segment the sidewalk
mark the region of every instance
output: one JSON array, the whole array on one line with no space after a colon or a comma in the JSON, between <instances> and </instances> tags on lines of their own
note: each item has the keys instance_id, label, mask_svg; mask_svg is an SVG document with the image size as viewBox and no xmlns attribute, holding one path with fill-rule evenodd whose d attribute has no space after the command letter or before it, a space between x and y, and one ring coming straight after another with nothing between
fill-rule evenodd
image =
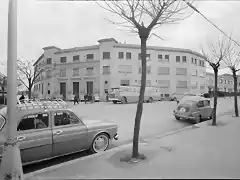
<instances>
[{"instance_id":1,"label":"sidewalk","mask_svg":"<svg viewBox=\"0 0 240 180\"><path fill-rule=\"evenodd\" d=\"M240 133L240 118L237 118L227 115L220 117L217 121L219 125L216 127L209 126L210 122L205 122L195 126L191 129L186 130L178 133L161 138L156 137L147 141L145 144L140 144L140 153L147 155L147 160L141 161L135 164L120 162L120 159L131 152L131 144L122 148L117 148L111 151L94 155L93 157L80 159L71 163L66 163L56 169L52 168L48 170L37 173L36 171L32 177L26 176L25 180L50 179L64 179L113 178L240 178L240 145L239 141Z\"/></svg>"}]
</instances>

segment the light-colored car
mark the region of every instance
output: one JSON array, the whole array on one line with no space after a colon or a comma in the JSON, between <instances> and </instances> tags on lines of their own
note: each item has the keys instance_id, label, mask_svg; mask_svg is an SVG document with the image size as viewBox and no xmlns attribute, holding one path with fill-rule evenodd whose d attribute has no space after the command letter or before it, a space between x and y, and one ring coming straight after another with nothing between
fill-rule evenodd
<instances>
[{"instance_id":1,"label":"light-colored car","mask_svg":"<svg viewBox=\"0 0 240 180\"><path fill-rule=\"evenodd\" d=\"M211 106L210 99L199 96L190 96L183 98L178 104L176 109L173 112L173 114L177 120L183 119L188 120L194 121L195 123L199 123L204 120L209 119L213 118L212 117L213 108Z\"/></svg>"},{"instance_id":2,"label":"light-colored car","mask_svg":"<svg viewBox=\"0 0 240 180\"><path fill-rule=\"evenodd\" d=\"M117 132L118 126L112 121L107 120L91 119L81 116L81 111L78 109L68 109L60 104L56 107L57 101L53 107L53 102L48 102L43 105L39 105L39 101L34 104L26 104L26 108L23 108L23 106L17 105L17 112L18 116L17 123L17 136L16 138L20 143L21 156L23 165L34 163L60 156L86 150L91 150L92 153L98 153L107 150L113 139L117 140L118 136ZM0 157L3 152L3 146L6 140L4 135L6 132L6 120L7 107L0 110Z\"/></svg>"}]
</instances>

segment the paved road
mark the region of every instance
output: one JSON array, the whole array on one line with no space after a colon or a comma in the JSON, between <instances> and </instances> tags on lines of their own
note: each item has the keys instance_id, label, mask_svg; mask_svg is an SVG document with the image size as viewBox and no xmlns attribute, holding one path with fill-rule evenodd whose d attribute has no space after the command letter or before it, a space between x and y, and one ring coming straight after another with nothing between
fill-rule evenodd
<instances>
[{"instance_id":1,"label":"paved road","mask_svg":"<svg viewBox=\"0 0 240 180\"><path fill-rule=\"evenodd\" d=\"M136 110L136 104L124 104L126 105L108 103L102 102L104 103L87 104L81 103L72 107L73 109L77 109L78 111L82 111L82 115L94 118L106 119L110 119L115 121L119 126L119 140L113 142L113 146L117 146L128 143L132 141L134 125L134 121ZM191 125L191 123L187 122L180 121L176 121L172 114L173 111L176 106L176 102L166 102L145 103L142 117L140 133L140 141L146 138L157 134L161 134L178 129ZM55 159L50 161L24 167L24 173L26 173L40 169L49 166L73 159L81 157L87 155L85 151L84 153L80 153ZM225 113L231 110L233 106L233 99L219 99L217 114L220 115ZM72 103L69 105L72 106Z\"/></svg>"}]
</instances>

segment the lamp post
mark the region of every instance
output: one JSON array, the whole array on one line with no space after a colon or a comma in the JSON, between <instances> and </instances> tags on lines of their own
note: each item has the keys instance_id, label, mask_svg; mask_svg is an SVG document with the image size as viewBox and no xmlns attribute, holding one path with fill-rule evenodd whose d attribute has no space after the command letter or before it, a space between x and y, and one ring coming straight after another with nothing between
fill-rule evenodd
<instances>
[{"instance_id":1,"label":"lamp post","mask_svg":"<svg viewBox=\"0 0 240 180\"><path fill-rule=\"evenodd\" d=\"M4 145L4 150L1 164L0 175L1 180L23 180L23 175L21 159L20 152L16 138L17 134L16 108L17 101L16 94L16 86L17 64L17 0L9 0L8 21L8 39L7 54L8 58L7 63L7 76L8 80L7 97L8 102L7 103L7 120L6 142Z\"/></svg>"}]
</instances>

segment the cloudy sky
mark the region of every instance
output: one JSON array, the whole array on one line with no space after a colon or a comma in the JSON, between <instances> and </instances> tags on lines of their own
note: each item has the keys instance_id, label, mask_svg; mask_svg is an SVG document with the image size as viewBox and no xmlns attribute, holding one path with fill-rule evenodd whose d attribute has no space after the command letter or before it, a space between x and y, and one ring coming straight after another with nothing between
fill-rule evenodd
<instances>
[{"instance_id":1,"label":"cloudy sky","mask_svg":"<svg viewBox=\"0 0 240 180\"><path fill-rule=\"evenodd\" d=\"M36 60L43 52L42 48L50 45L54 45L60 48L67 48L79 46L94 45L99 39L104 38L112 37L121 42L125 42L133 44L140 44L139 36L123 31L119 30L120 28L106 21L105 17L116 19L112 14L103 9L93 2L59 2L36 0L18 0L18 57L22 57L25 59L31 59ZM164 46L186 48L200 52L200 47L210 41L214 41L221 33L198 14L194 14L188 19L183 21L179 24L163 26L155 31L155 33L162 36L165 40L160 40L159 38L153 37L148 41L148 45ZM228 1L197 1L195 4L200 11L223 30L228 33L232 33L235 40L240 40L240 24L238 19L240 16L240 1ZM5 0L0 2L0 61L6 61L7 57L7 27L8 1Z\"/></svg>"}]
</instances>

